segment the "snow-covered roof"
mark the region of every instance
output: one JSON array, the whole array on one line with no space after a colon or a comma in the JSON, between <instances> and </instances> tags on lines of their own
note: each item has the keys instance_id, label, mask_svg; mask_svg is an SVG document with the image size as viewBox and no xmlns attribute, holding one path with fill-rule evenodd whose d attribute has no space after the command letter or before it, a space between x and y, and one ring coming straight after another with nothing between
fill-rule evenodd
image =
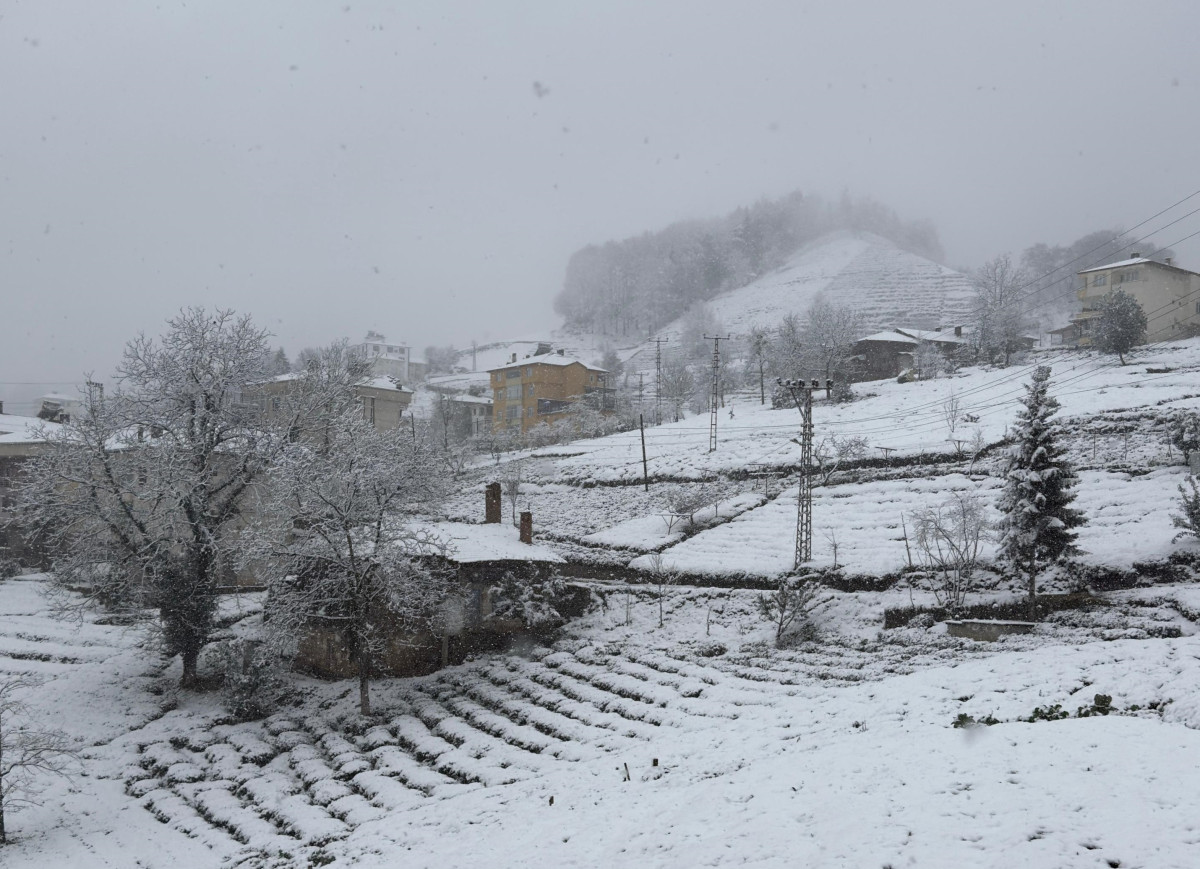
<instances>
[{"instance_id":1,"label":"snow-covered roof","mask_svg":"<svg viewBox=\"0 0 1200 869\"><path fill-rule=\"evenodd\" d=\"M397 383L390 378L383 376L372 376L363 379L356 385L381 389L388 389L411 393L412 390Z\"/></svg>"},{"instance_id":2,"label":"snow-covered roof","mask_svg":"<svg viewBox=\"0 0 1200 869\"><path fill-rule=\"evenodd\" d=\"M559 367L564 367L577 363L592 371L607 373L605 369L589 365L579 359L560 355L556 353L528 357L490 370L495 371L518 368L534 364L544 364Z\"/></svg>"},{"instance_id":3,"label":"snow-covered roof","mask_svg":"<svg viewBox=\"0 0 1200 869\"><path fill-rule=\"evenodd\" d=\"M956 336L951 332L931 330L924 330L904 328L895 330L903 335L907 335L919 340L932 342L955 343L964 343L964 338L960 336Z\"/></svg>"},{"instance_id":4,"label":"snow-covered roof","mask_svg":"<svg viewBox=\"0 0 1200 869\"><path fill-rule=\"evenodd\" d=\"M493 404L492 399L482 396L476 396L468 394L448 394L447 398L452 401L462 403L488 405Z\"/></svg>"},{"instance_id":5,"label":"snow-covered roof","mask_svg":"<svg viewBox=\"0 0 1200 869\"><path fill-rule=\"evenodd\" d=\"M861 341L866 341L885 342L914 344L918 343L916 339L908 335L895 331L882 331L857 340Z\"/></svg>"},{"instance_id":6,"label":"snow-covered roof","mask_svg":"<svg viewBox=\"0 0 1200 869\"><path fill-rule=\"evenodd\" d=\"M1128 266L1156 262L1148 258L1142 257L1137 257L1116 262L1079 271L1078 274L1083 274L1092 272L1101 271Z\"/></svg>"},{"instance_id":7,"label":"snow-covered roof","mask_svg":"<svg viewBox=\"0 0 1200 869\"><path fill-rule=\"evenodd\" d=\"M28 444L40 442L45 440L45 436L59 429L59 424L48 422L39 418L7 414L0 414L0 445L13 444Z\"/></svg>"},{"instance_id":8,"label":"snow-covered roof","mask_svg":"<svg viewBox=\"0 0 1200 869\"><path fill-rule=\"evenodd\" d=\"M356 385L382 389L389 389L412 393L412 390L397 383L391 378L384 376L368 376L359 381ZM301 380L305 375L301 372L290 372L270 377L267 382L283 383Z\"/></svg>"},{"instance_id":9,"label":"snow-covered roof","mask_svg":"<svg viewBox=\"0 0 1200 869\"><path fill-rule=\"evenodd\" d=\"M553 551L536 543L528 544L520 542L518 529L510 524L472 524L450 521L421 523L419 530L428 532L448 547L446 557L460 564L487 561L522 561L559 563L565 560Z\"/></svg>"}]
</instances>

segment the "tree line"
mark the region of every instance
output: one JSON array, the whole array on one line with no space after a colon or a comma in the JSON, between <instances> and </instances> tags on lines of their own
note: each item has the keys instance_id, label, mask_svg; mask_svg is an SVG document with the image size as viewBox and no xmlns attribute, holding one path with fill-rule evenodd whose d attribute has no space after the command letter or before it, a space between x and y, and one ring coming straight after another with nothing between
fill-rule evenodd
<instances>
[{"instance_id":1,"label":"tree line","mask_svg":"<svg viewBox=\"0 0 1200 869\"><path fill-rule=\"evenodd\" d=\"M921 256L940 261L943 253L933 224L925 220L906 220L873 199L844 194L835 202L797 191L775 199L763 199L718 218L681 221L655 232L583 248L570 257L562 289L554 301L555 311L564 317L569 327L602 334L626 336L649 335L696 305L726 290L739 287L776 268L804 244L837 228L874 232Z\"/></svg>"}]
</instances>

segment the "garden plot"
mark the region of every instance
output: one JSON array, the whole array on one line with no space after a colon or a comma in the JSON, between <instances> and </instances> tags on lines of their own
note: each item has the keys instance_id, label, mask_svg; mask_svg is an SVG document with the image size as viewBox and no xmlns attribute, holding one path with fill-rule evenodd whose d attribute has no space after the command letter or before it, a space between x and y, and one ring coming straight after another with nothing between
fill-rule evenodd
<instances>
[{"instance_id":1,"label":"garden plot","mask_svg":"<svg viewBox=\"0 0 1200 869\"><path fill-rule=\"evenodd\" d=\"M936 477L885 480L820 487L813 489L813 567L832 568L836 541L838 565L851 574L884 575L902 570L909 562L920 563L920 554L912 542L913 512L938 504L954 493L976 493L985 500L991 522L1000 519L994 505L1002 482L999 478L954 473ZM1101 471L1081 472L1077 503L1088 521L1078 532L1084 562L1129 567L1135 562L1165 559L1174 552L1195 547L1192 543L1175 543L1171 515L1178 511L1176 487L1186 474L1181 465L1135 476ZM664 551L664 565L693 575L776 577L792 570L796 517L796 488L792 488L764 506L745 512L727 524L704 531ZM995 544L989 541L980 550L984 561L994 558ZM645 556L631 562L632 567L649 567ZM910 544L905 545L906 527Z\"/></svg>"},{"instance_id":2,"label":"garden plot","mask_svg":"<svg viewBox=\"0 0 1200 869\"><path fill-rule=\"evenodd\" d=\"M70 665L105 680L76 718L112 726L103 706L139 696L140 722L88 752L89 775L69 787L53 782L44 807L19 816L21 839L4 854L10 869L59 865L172 867L353 865L366 867L467 865L482 858L499 867L526 865L533 842L540 858L572 866L648 865L678 867L747 860L774 866L803 854L812 863L899 865L909 854L932 866L946 854L960 865L999 866L1001 857L1041 869L1095 865L1096 853L1145 867L1189 866L1198 798L1176 771L1200 761L1200 638L1097 642L1112 633L1062 623L995 644L977 644L914 628L878 634L881 609L900 599L897 594L840 595L818 618L827 640L775 651L755 610L755 591L670 588L660 629L656 595L643 587L626 615L619 598L573 624L560 641L527 657L494 655L417 680L382 680L376 685L377 716L365 721L354 714L354 691L345 684L301 680L302 702L261 722L229 725L212 695L177 694L166 711L144 681L140 694L122 695L111 684L130 672L139 652L124 633L108 674L87 662ZM1072 711L1102 691L1119 711L1142 710L1110 719L1017 723L1036 707L1057 704ZM1006 722L977 732L950 728L959 713ZM1194 587L1147 589L1187 611ZM55 706L73 681L63 673L39 702ZM1136 824L1125 822L1130 799L1143 807ZM1145 599L1140 605L1170 609L1161 599ZM848 823L847 812L872 824Z\"/></svg>"},{"instance_id":3,"label":"garden plot","mask_svg":"<svg viewBox=\"0 0 1200 869\"><path fill-rule=\"evenodd\" d=\"M766 497L755 493L741 493L698 510L692 517L678 517L662 511L653 514L633 517L582 539L584 544L650 552L662 549L685 538L692 529L702 529L731 519L764 503Z\"/></svg>"},{"instance_id":4,"label":"garden plot","mask_svg":"<svg viewBox=\"0 0 1200 869\"><path fill-rule=\"evenodd\" d=\"M1111 358L1075 351L1038 354L1026 364L1004 369L969 368L949 377L903 385L887 380L854 385L861 398L844 406L828 403L820 395L813 406L817 442L828 435L865 437L870 457L881 457L883 447L897 460L922 453L955 454L954 438L966 442L978 431L985 442L995 444L1006 435L1033 368L1042 363L1052 367L1051 394L1061 402L1060 419L1084 419L1141 408L1179 409L1200 407L1200 392L1195 379L1200 366L1200 339L1135 350L1128 366L1117 366ZM707 414L653 427L645 431L650 479L701 480L725 474L794 469L800 462L800 447L792 441L799 435L800 419L795 408L770 409L749 396L740 396L721 412L717 451L709 452ZM597 483L635 485L642 477L640 432L632 431L545 449L532 480L542 483L589 485ZM947 402L956 401L960 418L952 432L947 420ZM1167 458L1161 441L1144 448L1146 458ZM1091 453L1091 440L1079 443L1079 451Z\"/></svg>"}]
</instances>

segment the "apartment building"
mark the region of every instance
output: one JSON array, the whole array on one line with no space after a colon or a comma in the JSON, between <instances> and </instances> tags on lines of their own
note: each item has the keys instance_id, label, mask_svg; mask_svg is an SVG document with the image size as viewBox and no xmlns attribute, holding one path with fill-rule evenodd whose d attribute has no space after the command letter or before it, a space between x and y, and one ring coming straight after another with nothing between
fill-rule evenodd
<instances>
[{"instance_id":1,"label":"apartment building","mask_svg":"<svg viewBox=\"0 0 1200 869\"><path fill-rule=\"evenodd\" d=\"M1100 315L1101 303L1115 290L1122 290L1138 301L1146 315L1148 324L1145 341L1153 342L1186 337L1200 333L1200 274L1175 266L1169 258L1162 263L1134 254L1130 259L1077 272L1081 281L1076 292L1083 309L1071 321L1071 334L1062 336L1085 346L1090 344L1094 322ZM1056 335L1066 330L1055 330Z\"/></svg>"},{"instance_id":2,"label":"apartment building","mask_svg":"<svg viewBox=\"0 0 1200 869\"><path fill-rule=\"evenodd\" d=\"M519 427L523 433L543 422L552 423L562 418L572 405L587 395L598 394L603 399L608 390L607 372L567 356L561 351L527 357L518 361L515 353L508 365L489 370L493 399L493 430Z\"/></svg>"}]
</instances>

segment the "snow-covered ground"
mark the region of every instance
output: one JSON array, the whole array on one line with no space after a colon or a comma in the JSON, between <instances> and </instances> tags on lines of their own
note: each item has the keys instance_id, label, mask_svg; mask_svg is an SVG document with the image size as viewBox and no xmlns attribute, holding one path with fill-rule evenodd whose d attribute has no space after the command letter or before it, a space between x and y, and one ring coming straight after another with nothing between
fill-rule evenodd
<instances>
[{"instance_id":1,"label":"snow-covered ground","mask_svg":"<svg viewBox=\"0 0 1200 869\"><path fill-rule=\"evenodd\" d=\"M298 680L298 703L259 723L224 724L215 697L176 692L177 667L167 667L131 633L89 622L77 631L49 618L36 576L0 584L4 669L45 671L51 680L28 699L40 717L75 734L87 747L83 773L72 782L50 782L42 805L9 818L16 843L3 851L5 867L423 866L525 866L533 862L575 867L866 866L1191 867L1200 841L1200 798L1187 772L1200 762L1200 637L1180 609L1197 614L1192 586L1115 594L1104 622L1042 625L1035 634L990 645L948 638L937 628L878 632L878 616L889 595L839 595L818 618L825 640L776 652L749 592L670 588L661 629L653 590L609 588L606 606L575 625L553 647L488 657L421 679L380 682L374 719L357 718L350 684ZM1037 707L1090 708L1096 694L1108 694L1119 715L1024 723ZM1181 639L1152 639L1136 625L1187 626ZM995 726L952 727L959 714L1000 719ZM1118 620L1134 638L1103 642Z\"/></svg>"},{"instance_id":2,"label":"snow-covered ground","mask_svg":"<svg viewBox=\"0 0 1200 869\"><path fill-rule=\"evenodd\" d=\"M1054 613L1030 635L988 644L949 638L941 626L882 630L884 611L931 603L919 590L829 594L814 620L820 640L777 651L751 591L674 586L660 603L652 586L596 585L604 605L569 627L553 645L489 656L419 679L382 681L373 693L379 713L367 721L356 715L353 685L296 678L297 699L264 722L229 724L215 695L178 692L178 662L165 662L140 633L90 614L78 624L52 619L40 576L0 582L0 672L40 673L48 682L26 698L37 719L66 730L83 747L83 771L71 781L48 781L43 804L8 819L16 843L3 851L4 867L437 866L550 864L575 867L866 866L1192 867L1200 850L1200 798L1188 774L1200 760L1200 584L1163 584L1102 594L1089 610ZM482 458L448 508L452 518L481 521L484 483L523 465L519 509L533 509L539 541L570 556L640 566L651 552L696 577L747 574L768 579L790 568L795 520L798 415L739 398L720 420L718 449L709 453L706 417L648 429L649 492L641 484L641 447L636 433L565 444L501 461ZM893 461L845 468L813 491L816 565L841 564L852 574L890 574L906 563L903 517L954 492L976 491L990 502L999 482L997 455L956 456L944 414L951 394L960 402L956 438L1002 439L1030 370L1026 365L913 384L864 383L858 402L815 406L817 439L831 433L866 437L873 460L888 446ZM1123 569L1197 548L1174 539L1169 515L1185 470L1162 436L1163 413L1200 404L1200 340L1136 351L1128 367L1081 353L1048 354L1071 457L1079 466L1084 562ZM677 480L705 480L713 503L684 531L665 522L663 488ZM1028 722L1036 709L1088 710L1104 694L1118 714ZM251 629L260 604L253 596L224 604L234 630ZM956 729L958 715L1001 722ZM980 600L1010 599L1002 584Z\"/></svg>"},{"instance_id":3,"label":"snow-covered ground","mask_svg":"<svg viewBox=\"0 0 1200 869\"><path fill-rule=\"evenodd\" d=\"M1123 568L1195 548L1195 543L1175 540L1170 518L1187 468L1166 440L1164 422L1171 411L1200 408L1200 339L1136 350L1127 365L1084 351L1047 352L1009 369L966 369L955 375L918 383L875 382L855 385L861 398L840 406L818 397L814 405L815 439L864 437L867 462L850 463L814 489L813 552L816 566L832 566L835 543L838 563L852 573L883 575L906 566L905 530L914 511L940 502L954 492L976 492L990 505L1000 484L1002 452L994 448L1006 436L1033 368L1040 363L1052 366L1051 392L1063 405L1059 414L1070 459L1081 469L1077 503L1089 520L1079 533L1084 562ZM710 452L707 414L646 429L649 491L644 491L641 440L638 431L544 448L497 465L484 458L450 508L457 518L482 519L482 481L504 477L519 460L523 479L520 509L533 511L536 532L560 542L577 542L616 563L645 567L638 553L662 551L666 565L694 574L774 576L791 568L794 546L799 419L796 409L772 409L741 393L719 414L717 450ZM663 490L674 481L707 481L713 498L727 501L722 525L666 528ZM973 461L970 444L977 432L988 449ZM947 403L959 405L953 432L946 421ZM880 466L885 455L896 467Z\"/></svg>"}]
</instances>

